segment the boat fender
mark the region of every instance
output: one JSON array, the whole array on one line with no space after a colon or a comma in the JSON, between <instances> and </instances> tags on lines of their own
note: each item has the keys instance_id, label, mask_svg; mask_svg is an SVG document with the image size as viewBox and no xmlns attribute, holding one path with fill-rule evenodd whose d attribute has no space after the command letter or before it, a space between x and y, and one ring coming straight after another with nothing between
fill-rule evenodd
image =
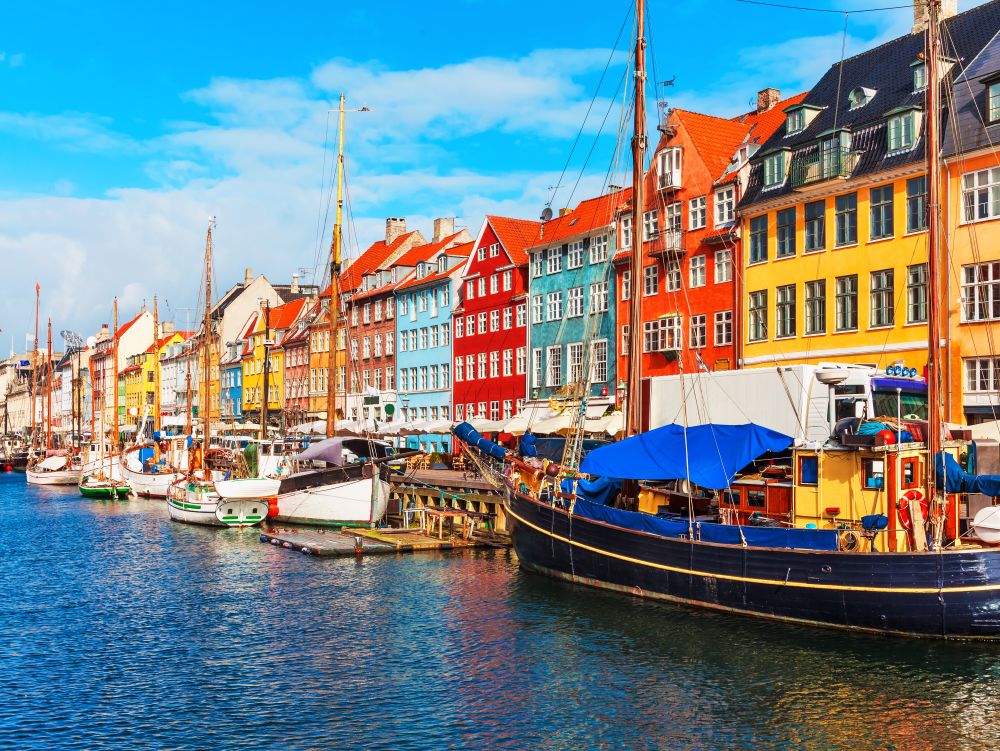
<instances>
[{"instance_id":1,"label":"boat fender","mask_svg":"<svg viewBox=\"0 0 1000 751\"><path fill-rule=\"evenodd\" d=\"M277 516L279 512L278 501L277 497L272 497L267 499L268 507L267 517L271 518Z\"/></svg>"},{"instance_id":2,"label":"boat fender","mask_svg":"<svg viewBox=\"0 0 1000 751\"><path fill-rule=\"evenodd\" d=\"M268 539L266 535L261 534L259 537L259 542L263 543L267 543Z\"/></svg>"},{"instance_id":3,"label":"boat fender","mask_svg":"<svg viewBox=\"0 0 1000 751\"><path fill-rule=\"evenodd\" d=\"M271 539L270 541L272 545L278 546L281 545L281 541L277 539Z\"/></svg>"},{"instance_id":4,"label":"boat fender","mask_svg":"<svg viewBox=\"0 0 1000 751\"><path fill-rule=\"evenodd\" d=\"M306 555L310 555L312 552L310 548L308 547L303 547L300 552Z\"/></svg>"},{"instance_id":5,"label":"boat fender","mask_svg":"<svg viewBox=\"0 0 1000 751\"><path fill-rule=\"evenodd\" d=\"M545 468L545 474L550 477L556 477L560 474L561 466L553 462L548 464Z\"/></svg>"},{"instance_id":6,"label":"boat fender","mask_svg":"<svg viewBox=\"0 0 1000 751\"><path fill-rule=\"evenodd\" d=\"M910 515L910 501L914 500L918 500L920 504L921 514L922 518L921 522L926 522L929 506L928 500L920 489L914 488L904 493L896 503L897 513L901 527L908 531L913 527Z\"/></svg>"},{"instance_id":7,"label":"boat fender","mask_svg":"<svg viewBox=\"0 0 1000 751\"><path fill-rule=\"evenodd\" d=\"M291 543L287 542L283 542L285 543L282 543L282 547L288 549L292 548L292 547Z\"/></svg>"},{"instance_id":8,"label":"boat fender","mask_svg":"<svg viewBox=\"0 0 1000 751\"><path fill-rule=\"evenodd\" d=\"M850 530L842 530L838 536L838 546L840 551L845 552L853 552L859 550L861 539L857 532Z\"/></svg>"}]
</instances>

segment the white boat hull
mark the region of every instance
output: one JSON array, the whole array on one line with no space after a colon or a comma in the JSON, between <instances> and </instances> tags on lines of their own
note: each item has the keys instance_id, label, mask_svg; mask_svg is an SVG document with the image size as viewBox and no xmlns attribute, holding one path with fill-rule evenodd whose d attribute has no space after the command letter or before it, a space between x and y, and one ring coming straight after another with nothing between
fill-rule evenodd
<instances>
[{"instance_id":1,"label":"white boat hull","mask_svg":"<svg viewBox=\"0 0 1000 751\"><path fill-rule=\"evenodd\" d=\"M128 483L135 495L148 498L167 498L172 484L181 479L182 475L174 472L160 473L147 473L136 471L128 466L127 459L121 459L119 466L120 472L124 481Z\"/></svg>"},{"instance_id":2,"label":"white boat hull","mask_svg":"<svg viewBox=\"0 0 1000 751\"><path fill-rule=\"evenodd\" d=\"M389 495L388 483L377 478L365 478L290 492L277 497L277 514L272 518L276 521L293 524L320 526L370 526L380 521L385 514Z\"/></svg>"},{"instance_id":3,"label":"white boat hull","mask_svg":"<svg viewBox=\"0 0 1000 751\"><path fill-rule=\"evenodd\" d=\"M219 496L226 499L261 499L277 497L281 480L265 478L249 478L251 479L219 480L215 481L215 489Z\"/></svg>"},{"instance_id":4,"label":"white boat hull","mask_svg":"<svg viewBox=\"0 0 1000 751\"><path fill-rule=\"evenodd\" d=\"M202 487L193 490L187 486L181 487L175 486L167 499L168 512L172 520L197 525L220 527L245 527L258 525L266 518L268 507L266 500L256 499L221 499L215 491Z\"/></svg>"},{"instance_id":5,"label":"white boat hull","mask_svg":"<svg viewBox=\"0 0 1000 751\"><path fill-rule=\"evenodd\" d=\"M125 479L117 457L105 457L104 459L96 458L84 463L81 472L81 476L95 476L103 475L106 479L118 482L124 482Z\"/></svg>"},{"instance_id":6,"label":"white boat hull","mask_svg":"<svg viewBox=\"0 0 1000 751\"><path fill-rule=\"evenodd\" d=\"M30 469L26 471L26 479L29 484L38 485L64 485L69 486L74 485L78 485L81 478L82 472L78 467L77 469L71 469L47 471L38 471Z\"/></svg>"}]
</instances>

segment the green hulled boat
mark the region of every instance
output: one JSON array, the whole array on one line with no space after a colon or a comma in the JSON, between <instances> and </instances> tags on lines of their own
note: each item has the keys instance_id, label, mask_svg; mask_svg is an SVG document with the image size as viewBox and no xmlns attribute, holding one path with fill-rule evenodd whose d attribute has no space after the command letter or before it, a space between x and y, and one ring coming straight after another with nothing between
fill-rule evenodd
<instances>
[{"instance_id":1,"label":"green hulled boat","mask_svg":"<svg viewBox=\"0 0 1000 751\"><path fill-rule=\"evenodd\" d=\"M104 499L108 500L117 499L124 499L128 497L130 492L130 488L127 484L120 482L97 479L86 475L80 482L79 487L82 496L86 498L95 499Z\"/></svg>"}]
</instances>

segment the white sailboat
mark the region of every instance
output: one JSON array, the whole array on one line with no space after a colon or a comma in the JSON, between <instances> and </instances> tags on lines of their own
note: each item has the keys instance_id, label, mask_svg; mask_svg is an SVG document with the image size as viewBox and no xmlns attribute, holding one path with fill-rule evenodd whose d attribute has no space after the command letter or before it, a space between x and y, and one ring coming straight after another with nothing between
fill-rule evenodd
<instances>
[{"instance_id":1,"label":"white sailboat","mask_svg":"<svg viewBox=\"0 0 1000 751\"><path fill-rule=\"evenodd\" d=\"M40 485L58 485L71 486L79 483L81 475L81 465L75 457L62 455L45 457L26 470L26 479L29 484Z\"/></svg>"}]
</instances>

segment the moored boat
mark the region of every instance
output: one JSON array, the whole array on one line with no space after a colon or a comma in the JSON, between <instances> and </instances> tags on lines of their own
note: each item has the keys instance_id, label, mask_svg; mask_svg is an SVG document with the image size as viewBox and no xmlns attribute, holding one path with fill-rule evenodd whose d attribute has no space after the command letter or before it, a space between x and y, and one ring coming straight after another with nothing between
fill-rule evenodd
<instances>
[{"instance_id":1,"label":"moored boat","mask_svg":"<svg viewBox=\"0 0 1000 751\"><path fill-rule=\"evenodd\" d=\"M28 467L26 471L26 479L29 484L40 485L77 485L81 476L81 468L79 462L73 457L61 455L47 457Z\"/></svg>"},{"instance_id":2,"label":"moored boat","mask_svg":"<svg viewBox=\"0 0 1000 751\"><path fill-rule=\"evenodd\" d=\"M79 488L81 495L86 498L111 500L116 499L127 499L130 493L130 488L126 483L110 479L103 479L97 475L86 474L80 479Z\"/></svg>"}]
</instances>

